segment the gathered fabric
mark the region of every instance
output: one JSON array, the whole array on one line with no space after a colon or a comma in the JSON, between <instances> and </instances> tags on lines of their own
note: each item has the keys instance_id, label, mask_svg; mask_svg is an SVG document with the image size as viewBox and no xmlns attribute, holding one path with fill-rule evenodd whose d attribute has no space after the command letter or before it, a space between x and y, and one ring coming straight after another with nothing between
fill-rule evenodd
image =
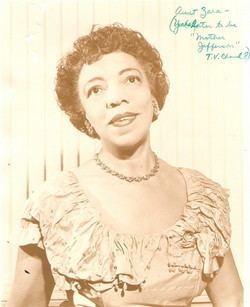
<instances>
[{"instance_id":1,"label":"gathered fabric","mask_svg":"<svg viewBox=\"0 0 250 307\"><path fill-rule=\"evenodd\" d=\"M188 306L193 298L201 293L206 285L206 280L212 279L220 267L219 258L223 257L229 248L231 231L229 218L228 191L218 184L197 171L185 168L178 168L185 180L187 189L187 201L182 215L175 224L158 233L142 235L135 235L127 233L117 233L102 221L102 215L80 183L74 173L70 171L64 171L55 178L46 182L27 202L21 221L20 245L36 244L40 248L45 249L56 284L61 290L72 290L76 293L76 297L83 297L88 299L97 306L126 306L154 304L158 306ZM78 298L76 305L81 303Z\"/></svg>"}]
</instances>

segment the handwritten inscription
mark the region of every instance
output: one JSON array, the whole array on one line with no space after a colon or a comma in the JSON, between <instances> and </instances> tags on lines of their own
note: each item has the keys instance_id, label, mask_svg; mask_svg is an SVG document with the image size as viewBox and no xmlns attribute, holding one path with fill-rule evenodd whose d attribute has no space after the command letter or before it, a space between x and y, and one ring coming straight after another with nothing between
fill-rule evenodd
<instances>
[{"instance_id":1,"label":"handwritten inscription","mask_svg":"<svg viewBox=\"0 0 250 307\"><path fill-rule=\"evenodd\" d=\"M241 46L240 41L233 41L232 38L235 30L237 30L238 26L236 22L230 19L230 10L221 8L209 8L205 6L198 8L191 8L189 9L178 6L169 24L169 30L175 35L180 35L183 33L189 33L192 38L194 39L197 44L197 52L205 57L205 59L209 61L214 60L226 60L231 59L250 60L250 49L246 46Z\"/></svg>"},{"instance_id":2,"label":"handwritten inscription","mask_svg":"<svg viewBox=\"0 0 250 307\"><path fill-rule=\"evenodd\" d=\"M207 28L211 28L211 27L207 22L201 21L203 22L196 20L198 19L188 20L184 21L186 22L182 22L178 19L175 19L173 18L170 24L170 30L175 34L177 34L178 33L180 28L188 28L192 29Z\"/></svg>"},{"instance_id":3,"label":"handwritten inscription","mask_svg":"<svg viewBox=\"0 0 250 307\"><path fill-rule=\"evenodd\" d=\"M174 15L169 25L170 31L176 34L178 33L180 28L212 28L213 26L206 21L204 21L205 18L210 15L217 14L222 14L227 12L230 10L209 9L206 7L202 7L199 9L184 10L180 5L176 10ZM183 20L183 16L189 16L191 17L184 20L186 21ZM192 18L191 16L197 16L196 18Z\"/></svg>"}]
</instances>

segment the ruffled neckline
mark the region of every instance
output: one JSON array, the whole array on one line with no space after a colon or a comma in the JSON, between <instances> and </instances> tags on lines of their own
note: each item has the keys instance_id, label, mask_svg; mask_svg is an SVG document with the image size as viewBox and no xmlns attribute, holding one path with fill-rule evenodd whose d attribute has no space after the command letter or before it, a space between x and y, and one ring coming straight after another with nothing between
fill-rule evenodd
<instances>
[{"instance_id":1,"label":"ruffled neckline","mask_svg":"<svg viewBox=\"0 0 250 307\"><path fill-rule=\"evenodd\" d=\"M208 276L212 276L219 267L216 257L223 257L229 247L230 237L229 207L227 202L228 192L217 183L209 179L197 171L184 168L177 168L182 174L186 184L187 200L181 217L173 224L159 232L144 234L120 233L103 223L101 213L94 204L94 200L90 192L81 185L75 173L71 171L65 171L55 184L48 185L50 195L57 198L60 204L60 208L56 218L57 232L53 231L53 241L48 241L47 250L54 272L69 281L71 286L74 281L79 289L84 289L86 281L97 291L104 291L121 283L140 286L144 283L150 267L151 262L157 253L162 250L166 258L166 263L171 270L177 258L190 251L194 251L201 256L192 260L195 271L197 263L203 262L202 272ZM49 223L44 228L44 233L49 233ZM72 227L72 231L65 228L66 225ZM69 218L74 218L74 222L69 223ZM70 232L75 236L69 237ZM189 267L183 269L188 271Z\"/></svg>"},{"instance_id":2,"label":"ruffled neckline","mask_svg":"<svg viewBox=\"0 0 250 307\"><path fill-rule=\"evenodd\" d=\"M79 179L77 175L72 171L67 171L68 174L71 180L72 186L74 186L75 191L81 193L87 198L89 205L95 211L100 223L106 230L109 233L114 237L132 237L141 240L144 238L151 238L149 237L155 238L163 236L167 236L169 234L173 232L179 231L188 216L190 196L191 187L188 178L184 173L185 169L181 167L176 167L176 168L182 176L185 183L186 189L186 201L183 207L183 211L179 218L171 225L167 227L160 231L155 232L151 232L143 234L124 232L120 232L114 229L104 221L103 216L101 210L97 206L102 206L102 202L94 196L92 192L86 187L81 184Z\"/></svg>"}]
</instances>

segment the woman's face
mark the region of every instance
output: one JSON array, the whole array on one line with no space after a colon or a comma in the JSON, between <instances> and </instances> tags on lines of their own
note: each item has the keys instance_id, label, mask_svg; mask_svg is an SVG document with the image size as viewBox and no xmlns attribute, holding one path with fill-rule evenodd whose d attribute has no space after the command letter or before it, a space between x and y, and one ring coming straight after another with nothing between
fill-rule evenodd
<instances>
[{"instance_id":1,"label":"woman's face","mask_svg":"<svg viewBox=\"0 0 250 307\"><path fill-rule=\"evenodd\" d=\"M135 57L123 52L114 52L105 55L99 60L92 64L83 66L80 73L78 84L79 95L86 113L86 117L94 128L103 143L121 146L129 146L134 145L148 139L149 135L149 130L152 120L153 114L152 101L154 98L151 93L149 83L145 73L142 67Z\"/></svg>"}]
</instances>

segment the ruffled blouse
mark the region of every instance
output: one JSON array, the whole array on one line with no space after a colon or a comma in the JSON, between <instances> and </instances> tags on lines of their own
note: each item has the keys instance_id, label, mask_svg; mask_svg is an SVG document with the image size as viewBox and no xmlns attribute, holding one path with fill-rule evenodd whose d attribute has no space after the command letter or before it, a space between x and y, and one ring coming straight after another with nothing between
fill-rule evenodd
<instances>
[{"instance_id":1,"label":"ruffled blouse","mask_svg":"<svg viewBox=\"0 0 250 307\"><path fill-rule=\"evenodd\" d=\"M183 214L175 224L159 233L143 235L136 235L125 233L117 233L102 221L102 216L88 190L81 186L75 174L70 171L64 171L55 178L44 183L40 190L33 194L28 201L21 222L22 227L20 245L35 244L45 250L49 261L56 284L62 290L74 290L74 301L77 306L119 306L189 306L195 296L199 296L206 286L207 280L212 277L219 269L219 258L224 256L229 248L230 238L230 229L228 195L228 191L216 183L197 171L185 168L178 168L185 180L187 189L187 201L185 205Z\"/></svg>"}]
</instances>

